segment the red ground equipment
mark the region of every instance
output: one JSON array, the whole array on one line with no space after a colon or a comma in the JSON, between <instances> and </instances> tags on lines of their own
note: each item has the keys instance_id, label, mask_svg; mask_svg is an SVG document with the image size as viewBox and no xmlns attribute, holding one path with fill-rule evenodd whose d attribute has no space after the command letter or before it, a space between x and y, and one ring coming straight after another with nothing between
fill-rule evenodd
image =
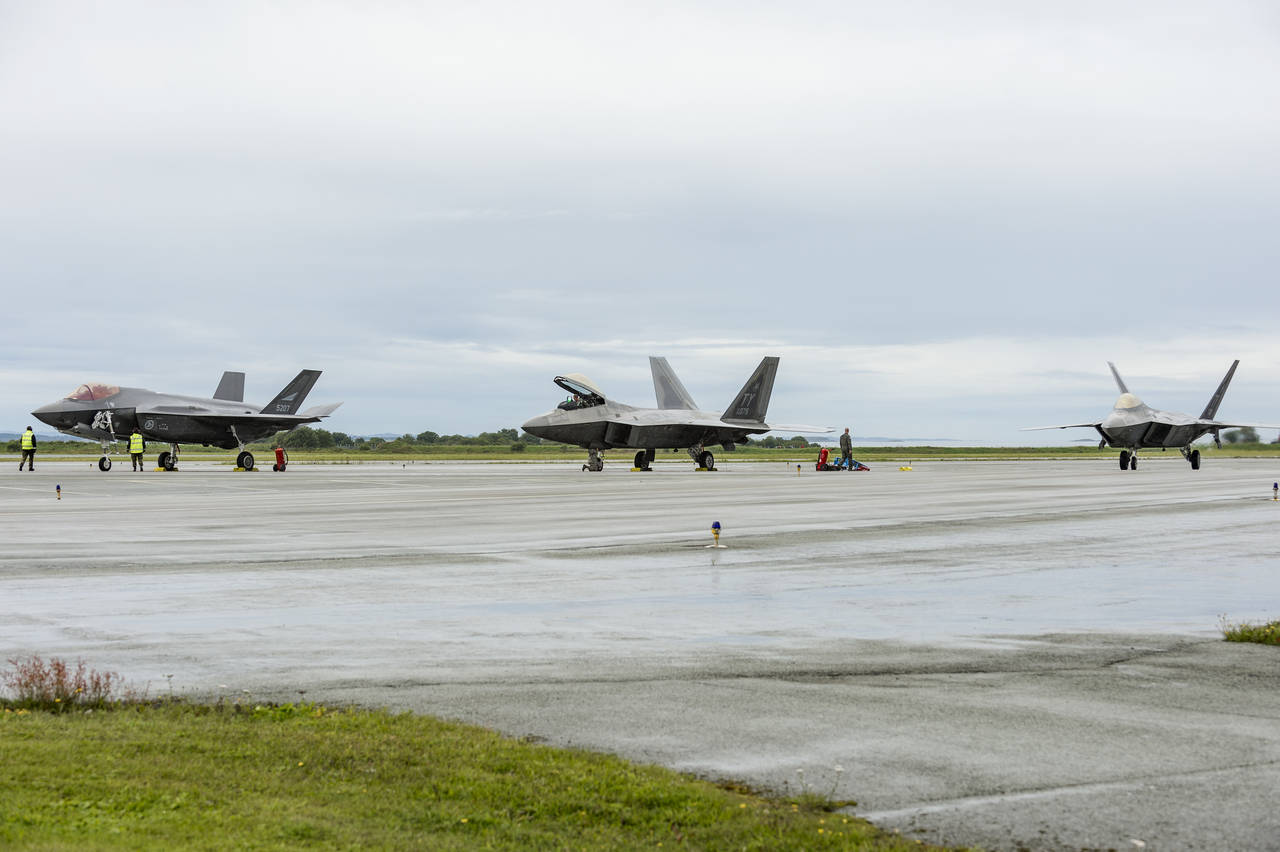
<instances>
[{"instance_id":1,"label":"red ground equipment","mask_svg":"<svg viewBox=\"0 0 1280 852\"><path fill-rule=\"evenodd\" d=\"M869 471L869 467L855 460L850 459L850 463L846 466L843 457L839 460L833 463L829 461L830 453L828 448L822 447L820 451L815 467L817 471Z\"/></svg>"},{"instance_id":2,"label":"red ground equipment","mask_svg":"<svg viewBox=\"0 0 1280 852\"><path fill-rule=\"evenodd\" d=\"M273 471L281 472L285 471L288 460L287 452L283 448L279 446L274 449L276 461L273 465Z\"/></svg>"}]
</instances>

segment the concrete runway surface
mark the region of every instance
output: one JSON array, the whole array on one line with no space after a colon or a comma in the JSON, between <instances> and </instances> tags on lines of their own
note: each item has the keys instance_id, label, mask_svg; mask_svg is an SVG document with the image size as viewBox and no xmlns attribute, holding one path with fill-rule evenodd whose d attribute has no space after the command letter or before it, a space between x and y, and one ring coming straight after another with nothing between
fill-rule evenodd
<instances>
[{"instance_id":1,"label":"concrete runway surface","mask_svg":"<svg viewBox=\"0 0 1280 852\"><path fill-rule=\"evenodd\" d=\"M1209 459L1198 473L1174 454L1147 454L1136 472L1120 472L1115 461L918 463L912 473L881 463L868 473L818 473L780 464L722 463L719 473L695 473L687 460L637 474L613 457L602 474L582 473L577 464L377 464L291 467L287 473L235 473L225 466L187 462L179 473L98 472L91 462L47 463L0 479L6 546L0 558L0 652L78 657L163 692L361 703L421 711L777 790L809 790L858 802L854 812L923 840L1012 848L1280 849L1280 649L1219 642L1218 621L1280 618L1278 461ZM706 549L714 520L723 523L725 550Z\"/></svg>"}]
</instances>

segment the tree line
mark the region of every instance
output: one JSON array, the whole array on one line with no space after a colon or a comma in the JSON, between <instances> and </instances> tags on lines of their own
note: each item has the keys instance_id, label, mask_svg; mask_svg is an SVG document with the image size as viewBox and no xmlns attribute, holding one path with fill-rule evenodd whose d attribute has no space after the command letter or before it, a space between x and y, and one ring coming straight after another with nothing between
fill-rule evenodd
<instances>
[{"instance_id":1,"label":"tree line","mask_svg":"<svg viewBox=\"0 0 1280 852\"><path fill-rule=\"evenodd\" d=\"M513 428L505 428L472 436L453 434L442 435L430 430L415 434L409 433L393 438L353 436L343 432L303 426L293 430L281 432L261 443L271 446L282 446L288 449L403 450L429 446L508 446L513 447L544 443L541 439Z\"/></svg>"},{"instance_id":2,"label":"tree line","mask_svg":"<svg viewBox=\"0 0 1280 852\"><path fill-rule=\"evenodd\" d=\"M440 434L429 430L415 434L407 433L395 438L369 437L354 437L341 432L303 426L291 431L281 432L260 444L272 446L282 446L287 449L375 450L401 451L433 446L464 446L507 447L518 452L529 446L544 444L553 445L558 442L544 440L513 428L505 428L472 436L453 434ZM813 445L802 436L783 438L770 435L751 442L765 448L806 448Z\"/></svg>"}]
</instances>

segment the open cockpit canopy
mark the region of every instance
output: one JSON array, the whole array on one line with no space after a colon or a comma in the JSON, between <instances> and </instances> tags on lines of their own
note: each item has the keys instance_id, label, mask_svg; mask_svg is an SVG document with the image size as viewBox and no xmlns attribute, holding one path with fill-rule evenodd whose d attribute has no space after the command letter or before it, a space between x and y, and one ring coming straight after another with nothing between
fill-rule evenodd
<instances>
[{"instance_id":1,"label":"open cockpit canopy","mask_svg":"<svg viewBox=\"0 0 1280 852\"><path fill-rule=\"evenodd\" d=\"M66 396L65 399L79 401L95 401L104 399L114 396L120 392L120 387L99 383L81 384L75 391Z\"/></svg>"},{"instance_id":2,"label":"open cockpit canopy","mask_svg":"<svg viewBox=\"0 0 1280 852\"><path fill-rule=\"evenodd\" d=\"M586 376L576 373L572 373L561 376L556 376L554 380L557 385L571 394L580 407L584 407L604 404L605 400L604 394Z\"/></svg>"}]
</instances>

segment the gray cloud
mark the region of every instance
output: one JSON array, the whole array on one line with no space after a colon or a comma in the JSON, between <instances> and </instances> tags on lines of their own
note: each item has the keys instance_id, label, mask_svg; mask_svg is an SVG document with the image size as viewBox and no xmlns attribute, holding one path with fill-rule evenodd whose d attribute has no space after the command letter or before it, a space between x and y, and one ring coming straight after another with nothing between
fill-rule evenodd
<instances>
[{"instance_id":1,"label":"gray cloud","mask_svg":"<svg viewBox=\"0 0 1280 852\"><path fill-rule=\"evenodd\" d=\"M1277 310L1280 114L1276 14L1269 4L1177 5L1029 7L1024 4L675 4L231 4L203 8L46 3L6 6L0 20L0 270L11 300L36 302L4 337L0 426L90 376L199 393L226 367L250 371L250 394L266 399L300 366L326 369L317 396L349 399L333 424L354 431L471 431L513 424L550 404L553 373L579 368L638 402L650 396L644 354L669 354L703 405L727 399L765 351L785 355L776 405L791 420L855 421L874 433L988 436L998 421L1077 419L1075 404L1110 405L1104 360L1131 360L1152 379L1152 403L1191 408L1233 356L1248 357L1231 397L1254 420L1279 414L1249 388L1270 387L1280 361L1268 342ZM941 378L900 374L888 357Z\"/></svg>"}]
</instances>

